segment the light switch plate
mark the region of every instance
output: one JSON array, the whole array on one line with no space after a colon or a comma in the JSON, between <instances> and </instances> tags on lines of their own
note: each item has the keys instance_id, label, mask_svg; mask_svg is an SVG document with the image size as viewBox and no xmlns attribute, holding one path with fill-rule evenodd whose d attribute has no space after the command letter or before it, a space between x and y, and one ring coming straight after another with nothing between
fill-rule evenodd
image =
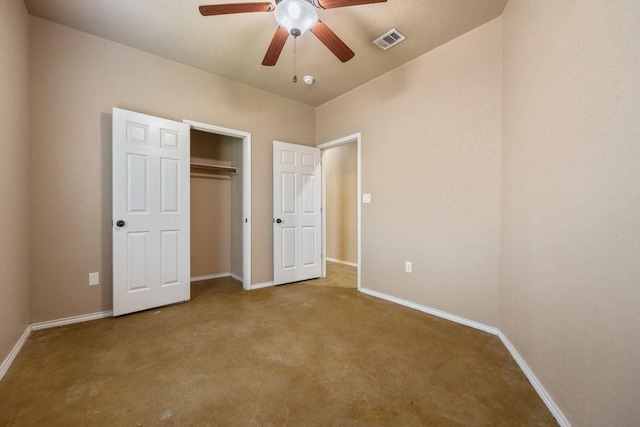
<instances>
[{"instance_id":1,"label":"light switch plate","mask_svg":"<svg viewBox=\"0 0 640 427\"><path fill-rule=\"evenodd\" d=\"M371 194L369 193L364 193L363 196L363 203L367 204L371 203Z\"/></svg>"},{"instance_id":2,"label":"light switch plate","mask_svg":"<svg viewBox=\"0 0 640 427\"><path fill-rule=\"evenodd\" d=\"M406 261L405 264L405 272L407 273L411 273L413 272L412 263L411 261Z\"/></svg>"},{"instance_id":3,"label":"light switch plate","mask_svg":"<svg viewBox=\"0 0 640 427\"><path fill-rule=\"evenodd\" d=\"M89 273L89 286L92 286L99 285L99 273L97 272L93 273Z\"/></svg>"}]
</instances>

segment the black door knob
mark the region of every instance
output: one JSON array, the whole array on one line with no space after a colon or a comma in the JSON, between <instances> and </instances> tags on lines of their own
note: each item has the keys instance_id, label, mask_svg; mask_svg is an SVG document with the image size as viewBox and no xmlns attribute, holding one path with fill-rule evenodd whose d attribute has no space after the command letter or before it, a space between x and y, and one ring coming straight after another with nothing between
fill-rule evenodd
<instances>
[{"instance_id":1,"label":"black door knob","mask_svg":"<svg viewBox=\"0 0 640 427\"><path fill-rule=\"evenodd\" d=\"M280 224L281 222L282 224L282 221L279 217L277 220L276 218L276 223Z\"/></svg>"},{"instance_id":2,"label":"black door knob","mask_svg":"<svg viewBox=\"0 0 640 427\"><path fill-rule=\"evenodd\" d=\"M125 225L125 221L121 220L119 220L116 222L116 226L119 227L123 227Z\"/></svg>"}]
</instances>

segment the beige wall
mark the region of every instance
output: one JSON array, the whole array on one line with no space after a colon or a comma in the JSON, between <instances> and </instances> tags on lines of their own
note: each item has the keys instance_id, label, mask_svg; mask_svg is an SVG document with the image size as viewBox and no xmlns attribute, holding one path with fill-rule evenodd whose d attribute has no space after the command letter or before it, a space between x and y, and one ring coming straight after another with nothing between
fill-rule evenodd
<instances>
[{"instance_id":1,"label":"beige wall","mask_svg":"<svg viewBox=\"0 0 640 427\"><path fill-rule=\"evenodd\" d=\"M611 2L594 1L538 1L510 0L503 16L504 33L503 140L503 209L500 326L575 426L637 425L640 418L640 226L640 3L634 0Z\"/></svg>"},{"instance_id":2,"label":"beige wall","mask_svg":"<svg viewBox=\"0 0 640 427\"><path fill-rule=\"evenodd\" d=\"M317 108L317 144L362 131L363 193L371 193L373 202L362 206L363 235L362 286L491 325L497 325L500 204L501 51L501 20L496 19L344 95ZM404 273L405 260L413 262L414 274Z\"/></svg>"},{"instance_id":3,"label":"beige wall","mask_svg":"<svg viewBox=\"0 0 640 427\"><path fill-rule=\"evenodd\" d=\"M511 0L502 16L326 104L314 109L148 54L33 17L29 34L22 2L0 2L0 115L7 140L1 163L0 285L0 357L6 355L28 323L28 235L31 239L31 321L47 320L111 308L111 107L116 106L178 120L186 118L253 132L253 283L272 279L271 216L271 141L275 139L306 144L321 143L362 131L363 191L372 193L372 204L363 206L363 286L498 327L507 335L574 425L634 425L640 417L639 397L640 251L640 190L640 79L640 4L635 1ZM102 272L102 286L89 288L86 283L90 271ZM403 273L405 259L415 262L413 275Z\"/></svg>"},{"instance_id":4,"label":"beige wall","mask_svg":"<svg viewBox=\"0 0 640 427\"><path fill-rule=\"evenodd\" d=\"M214 76L208 73L44 20L32 16L30 57L31 153L32 296L31 321L41 321L111 309L111 110L114 106L176 120L189 119L245 131L252 133L252 187L253 192L252 281L258 283L272 280L272 140L282 140L314 145L314 108ZM87 287L87 272L100 271L102 286Z\"/></svg>"},{"instance_id":5,"label":"beige wall","mask_svg":"<svg viewBox=\"0 0 640 427\"><path fill-rule=\"evenodd\" d=\"M231 181L225 176L217 176L204 177L191 175L190 186L190 233L191 277L197 277L225 273L229 273L231 264ZM231 145L222 140L224 136L192 129L190 143L192 161L209 164L230 165L231 161Z\"/></svg>"},{"instance_id":6,"label":"beige wall","mask_svg":"<svg viewBox=\"0 0 640 427\"><path fill-rule=\"evenodd\" d=\"M357 210L358 206L357 193L357 143L350 143L326 150L323 154L323 170L325 174L326 192L326 204L324 208L326 215L326 257L350 263L357 263Z\"/></svg>"},{"instance_id":7,"label":"beige wall","mask_svg":"<svg viewBox=\"0 0 640 427\"><path fill-rule=\"evenodd\" d=\"M22 1L14 0L0 1L0 129L2 153L0 157L0 339L0 363L4 360L29 324L29 187L29 139L28 116L29 36L28 15Z\"/></svg>"},{"instance_id":8,"label":"beige wall","mask_svg":"<svg viewBox=\"0 0 640 427\"><path fill-rule=\"evenodd\" d=\"M191 277L197 277L230 272L231 264L231 184L230 180L212 178L191 177L191 234L190 244L191 248Z\"/></svg>"},{"instance_id":9,"label":"beige wall","mask_svg":"<svg viewBox=\"0 0 640 427\"><path fill-rule=\"evenodd\" d=\"M190 197L191 207L190 239L191 249L191 277L196 277L234 272L237 277L242 277L242 176L241 172L243 147L242 139L200 131L191 130L191 157L194 162L238 167L239 173L231 176L192 176Z\"/></svg>"}]
</instances>

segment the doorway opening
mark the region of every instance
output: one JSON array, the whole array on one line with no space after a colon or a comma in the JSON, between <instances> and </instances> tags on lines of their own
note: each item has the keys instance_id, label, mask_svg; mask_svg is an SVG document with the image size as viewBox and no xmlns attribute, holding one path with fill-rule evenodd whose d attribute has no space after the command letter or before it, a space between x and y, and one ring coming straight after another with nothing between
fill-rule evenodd
<instances>
[{"instance_id":1,"label":"doorway opening","mask_svg":"<svg viewBox=\"0 0 640 427\"><path fill-rule=\"evenodd\" d=\"M329 277L334 276L336 281L347 287L361 288L361 181L361 134L358 133L319 145L322 153L322 254L322 277Z\"/></svg>"},{"instance_id":2,"label":"doorway opening","mask_svg":"<svg viewBox=\"0 0 640 427\"><path fill-rule=\"evenodd\" d=\"M184 120L191 128L191 188L190 193L191 215L191 281L205 280L229 276L241 282L245 290L251 289L251 163L251 137L250 133L192 121Z\"/></svg>"}]
</instances>

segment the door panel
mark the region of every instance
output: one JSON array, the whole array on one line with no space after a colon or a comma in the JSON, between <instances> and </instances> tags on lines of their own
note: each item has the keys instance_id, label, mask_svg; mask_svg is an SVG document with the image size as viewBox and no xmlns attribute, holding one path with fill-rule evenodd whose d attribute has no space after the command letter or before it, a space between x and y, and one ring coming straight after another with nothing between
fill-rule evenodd
<instances>
[{"instance_id":1,"label":"door panel","mask_svg":"<svg viewBox=\"0 0 640 427\"><path fill-rule=\"evenodd\" d=\"M316 261L316 236L319 232L315 226L307 226L302 228L302 266L308 266L313 265Z\"/></svg>"},{"instance_id":2,"label":"door panel","mask_svg":"<svg viewBox=\"0 0 640 427\"><path fill-rule=\"evenodd\" d=\"M295 227L281 227L282 243L282 262L280 268L284 269L288 269L295 268L296 264L295 260L296 258L296 231Z\"/></svg>"},{"instance_id":3,"label":"door panel","mask_svg":"<svg viewBox=\"0 0 640 427\"><path fill-rule=\"evenodd\" d=\"M180 258L180 230L167 230L162 232L161 244L162 260L162 286L171 286L180 284L179 275L179 268L178 261Z\"/></svg>"},{"instance_id":4,"label":"door panel","mask_svg":"<svg viewBox=\"0 0 640 427\"><path fill-rule=\"evenodd\" d=\"M127 234L127 250L128 260L127 264L128 276L128 289L131 291L149 290L148 259L148 232L132 232Z\"/></svg>"},{"instance_id":5,"label":"door panel","mask_svg":"<svg viewBox=\"0 0 640 427\"><path fill-rule=\"evenodd\" d=\"M113 219L114 223L113 240L113 306L115 316L183 301L190 299L189 236L189 125L120 109L113 108ZM124 222L122 226L117 225L119 220Z\"/></svg>"},{"instance_id":6,"label":"door panel","mask_svg":"<svg viewBox=\"0 0 640 427\"><path fill-rule=\"evenodd\" d=\"M320 150L314 147L305 146L274 141L274 202L274 281L276 285L320 277L321 271L321 183Z\"/></svg>"},{"instance_id":7,"label":"door panel","mask_svg":"<svg viewBox=\"0 0 640 427\"><path fill-rule=\"evenodd\" d=\"M149 176L148 169L148 157L141 155L127 154L127 170L126 185L128 213L148 213Z\"/></svg>"},{"instance_id":8,"label":"door panel","mask_svg":"<svg viewBox=\"0 0 640 427\"><path fill-rule=\"evenodd\" d=\"M161 158L161 213L179 213L179 206L180 196L179 192L180 188L179 162L175 159L171 159Z\"/></svg>"}]
</instances>

